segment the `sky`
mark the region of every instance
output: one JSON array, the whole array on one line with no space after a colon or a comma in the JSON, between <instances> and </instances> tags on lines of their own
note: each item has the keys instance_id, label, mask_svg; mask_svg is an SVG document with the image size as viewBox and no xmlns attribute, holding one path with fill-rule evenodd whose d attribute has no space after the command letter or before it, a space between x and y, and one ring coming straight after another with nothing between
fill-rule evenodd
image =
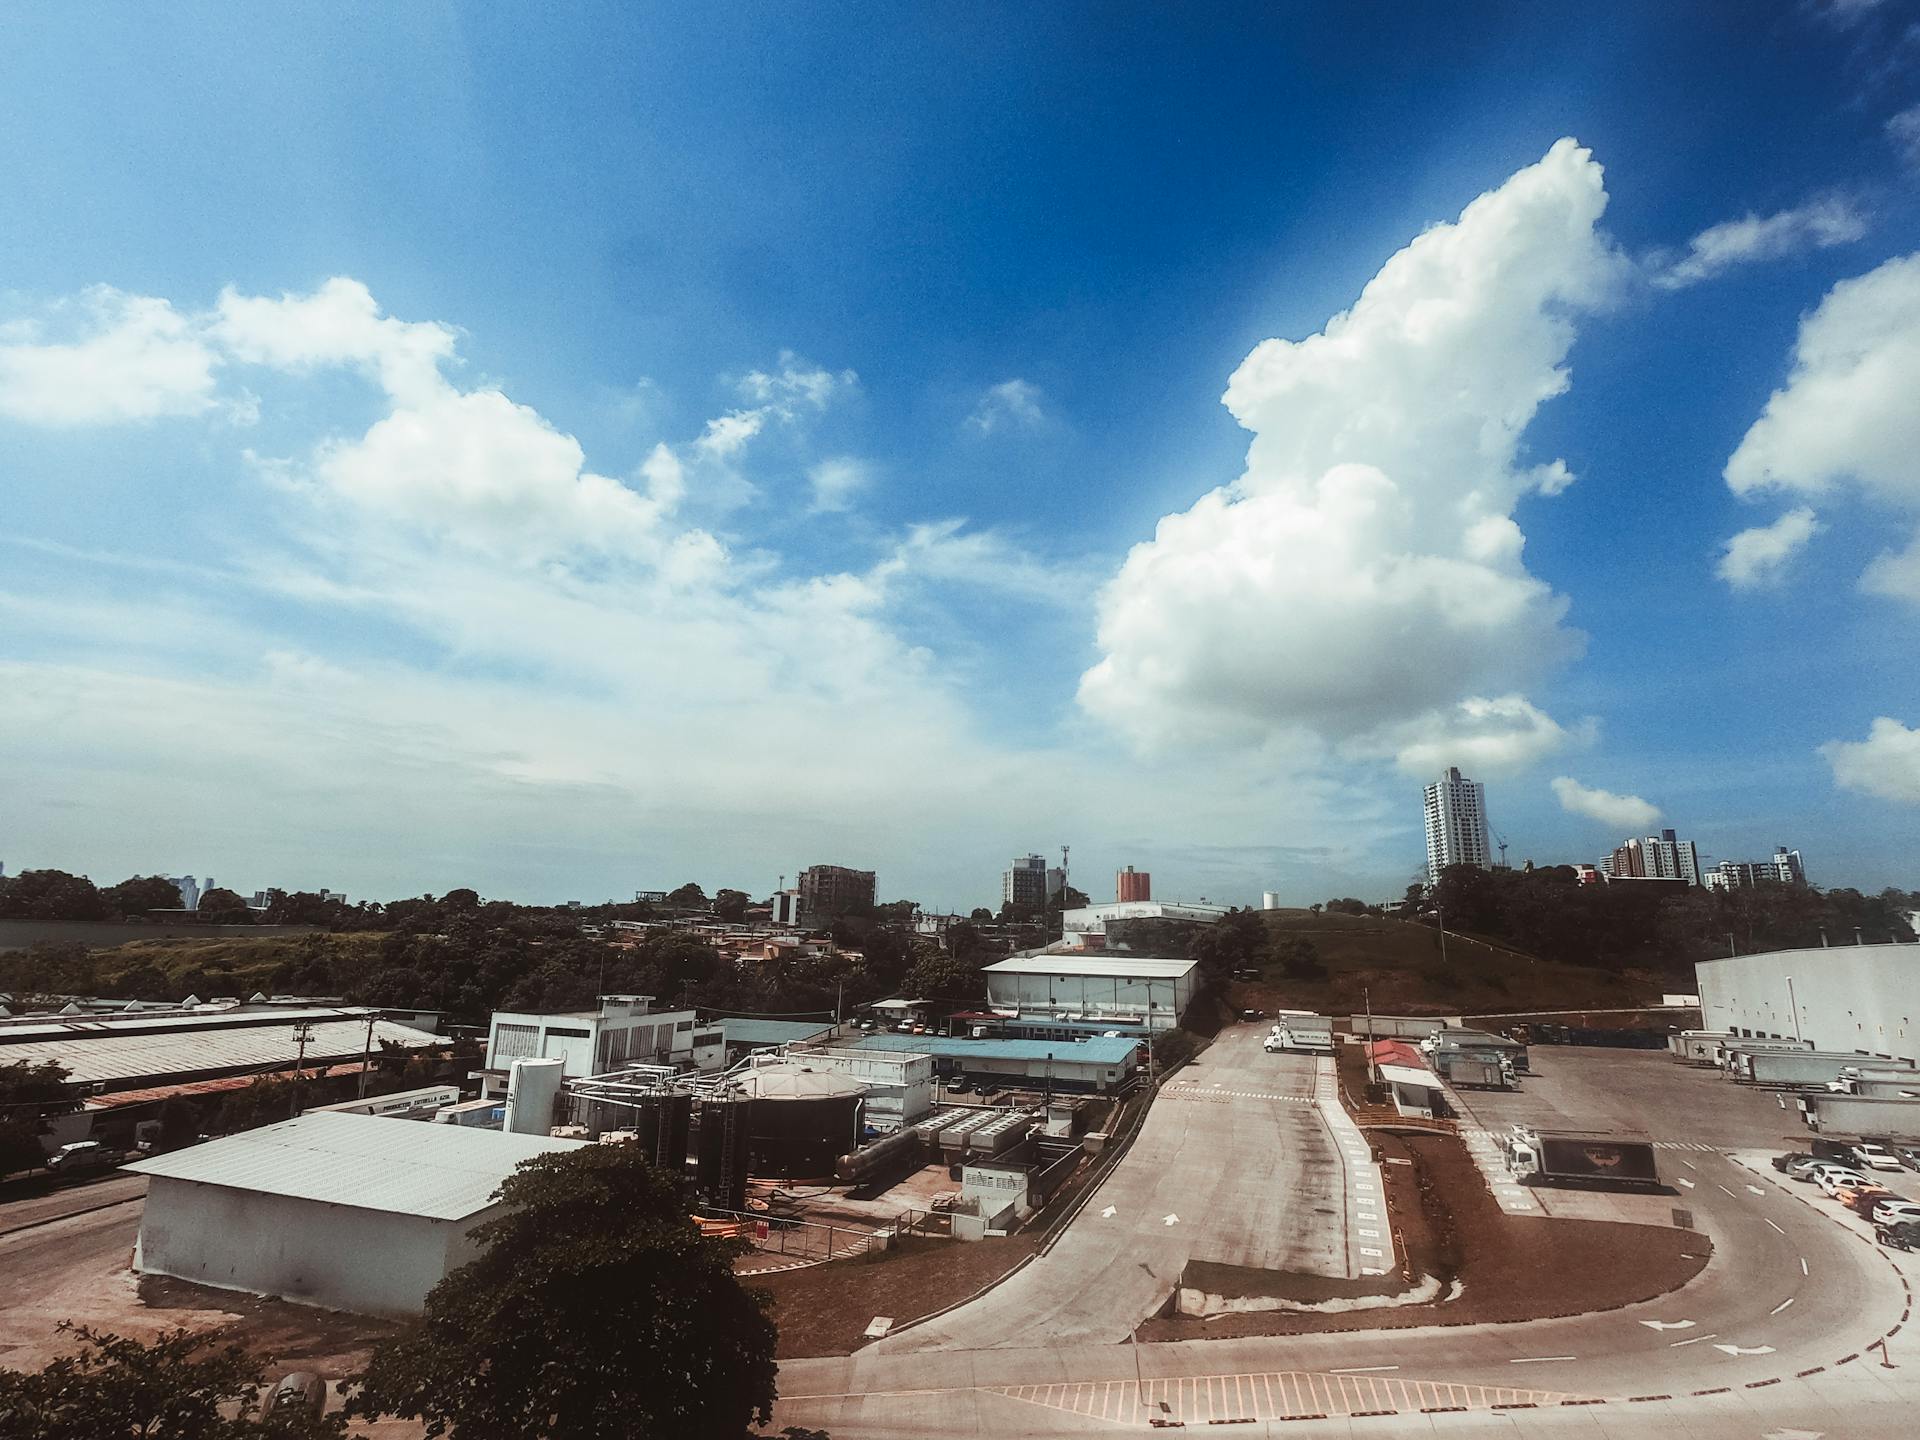
<instances>
[{"instance_id":1,"label":"sky","mask_svg":"<svg viewBox=\"0 0 1920 1440\"><path fill-rule=\"evenodd\" d=\"M1787 4L1436 7L1290 4L333 6L10 7L0 57L0 823L0 861L117 879L153 871L384 899L469 885L501 899L596 901L693 880L765 894L812 862L875 869L880 895L942 909L995 903L1009 858L1069 846L1076 885L1105 900L1120 864L1152 871L1157 897L1247 903L1398 896L1424 863L1420 787L1450 764L1479 780L1511 863L1591 861L1627 836L1671 825L1715 861L1798 847L1816 884L1920 887L1920 3Z\"/></svg>"}]
</instances>

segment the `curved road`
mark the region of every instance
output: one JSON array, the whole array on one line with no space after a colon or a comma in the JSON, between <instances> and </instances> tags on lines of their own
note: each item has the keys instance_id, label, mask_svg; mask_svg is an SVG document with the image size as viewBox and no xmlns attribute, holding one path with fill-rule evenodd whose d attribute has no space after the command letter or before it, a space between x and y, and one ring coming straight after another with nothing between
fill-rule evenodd
<instances>
[{"instance_id":1,"label":"curved road","mask_svg":"<svg viewBox=\"0 0 1920 1440\"><path fill-rule=\"evenodd\" d=\"M1164 1291L1133 1280L1130 1270L1161 1271L1163 1254L1137 1251L1137 1231L1102 1242L1100 1212L1112 1195L1155 1190L1179 1128L1242 1133L1269 1101L1247 1111L1156 1102L1167 1141L1136 1145L1054 1249L1048 1284L1010 1282L944 1320L847 1357L783 1364L779 1423L821 1426L842 1440L860 1437L1061 1436L1144 1429L1150 1419L1233 1425L1227 1434L1402 1434L1411 1422L1462 1435L1559 1432L1720 1436L1911 1436L1920 1392L1920 1348L1909 1340L1911 1259L1873 1246L1862 1223L1763 1164L1790 1129L1771 1098L1677 1064L1660 1053L1543 1050L1524 1095L1472 1102L1484 1121L1501 1106L1574 1123L1637 1125L1669 1143L1661 1162L1697 1225L1715 1240L1713 1261L1682 1291L1634 1307L1562 1320L1141 1346L1115 1343ZM1865 1347L1891 1333L1888 1369ZM1085 1308L1105 1300L1105 1319L1094 1324Z\"/></svg>"}]
</instances>

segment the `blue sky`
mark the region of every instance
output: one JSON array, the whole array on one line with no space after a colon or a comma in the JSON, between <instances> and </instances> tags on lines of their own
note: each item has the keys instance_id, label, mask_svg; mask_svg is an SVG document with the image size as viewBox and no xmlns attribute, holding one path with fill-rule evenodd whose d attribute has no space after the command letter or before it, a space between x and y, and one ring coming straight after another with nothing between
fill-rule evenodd
<instances>
[{"instance_id":1,"label":"blue sky","mask_svg":"<svg viewBox=\"0 0 1920 1440\"><path fill-rule=\"evenodd\" d=\"M120 876L155 869L382 896L467 885L518 899L600 898L692 878L756 891L818 859L875 867L883 894L960 907L993 900L1007 856L1069 842L1087 889L1122 862L1154 870L1161 893L1239 900L1397 894L1420 862L1418 785L1440 763L1481 775L1512 858L1591 859L1658 812L1717 858L1798 846L1819 883L1920 885L1920 680L1913 674L1920 466L1920 240L1920 6L1619 5L1594 14L1376 6L568 7L553 15L486 7L201 7L15 10L0 64L0 660L0 859Z\"/></svg>"}]
</instances>

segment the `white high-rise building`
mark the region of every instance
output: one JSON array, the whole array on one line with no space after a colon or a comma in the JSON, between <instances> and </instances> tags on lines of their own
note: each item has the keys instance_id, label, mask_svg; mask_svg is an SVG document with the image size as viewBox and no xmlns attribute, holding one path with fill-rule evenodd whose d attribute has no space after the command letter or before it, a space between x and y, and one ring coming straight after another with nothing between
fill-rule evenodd
<instances>
[{"instance_id":1,"label":"white high-rise building","mask_svg":"<svg viewBox=\"0 0 1920 1440\"><path fill-rule=\"evenodd\" d=\"M1449 767L1439 782L1425 787L1424 800L1428 879L1435 883L1446 866L1468 863L1484 869L1492 867L1492 849L1482 783L1464 778L1456 767Z\"/></svg>"}]
</instances>

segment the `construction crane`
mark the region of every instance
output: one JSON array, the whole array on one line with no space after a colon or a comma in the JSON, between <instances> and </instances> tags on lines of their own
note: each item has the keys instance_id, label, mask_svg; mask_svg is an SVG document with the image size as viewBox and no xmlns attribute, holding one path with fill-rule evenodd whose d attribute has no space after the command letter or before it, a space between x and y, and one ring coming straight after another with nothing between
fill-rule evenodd
<instances>
[{"instance_id":1,"label":"construction crane","mask_svg":"<svg viewBox=\"0 0 1920 1440\"><path fill-rule=\"evenodd\" d=\"M1508 869L1506 855L1508 848L1508 843L1503 835L1496 833L1495 837L1500 856L1498 868L1503 870Z\"/></svg>"}]
</instances>

